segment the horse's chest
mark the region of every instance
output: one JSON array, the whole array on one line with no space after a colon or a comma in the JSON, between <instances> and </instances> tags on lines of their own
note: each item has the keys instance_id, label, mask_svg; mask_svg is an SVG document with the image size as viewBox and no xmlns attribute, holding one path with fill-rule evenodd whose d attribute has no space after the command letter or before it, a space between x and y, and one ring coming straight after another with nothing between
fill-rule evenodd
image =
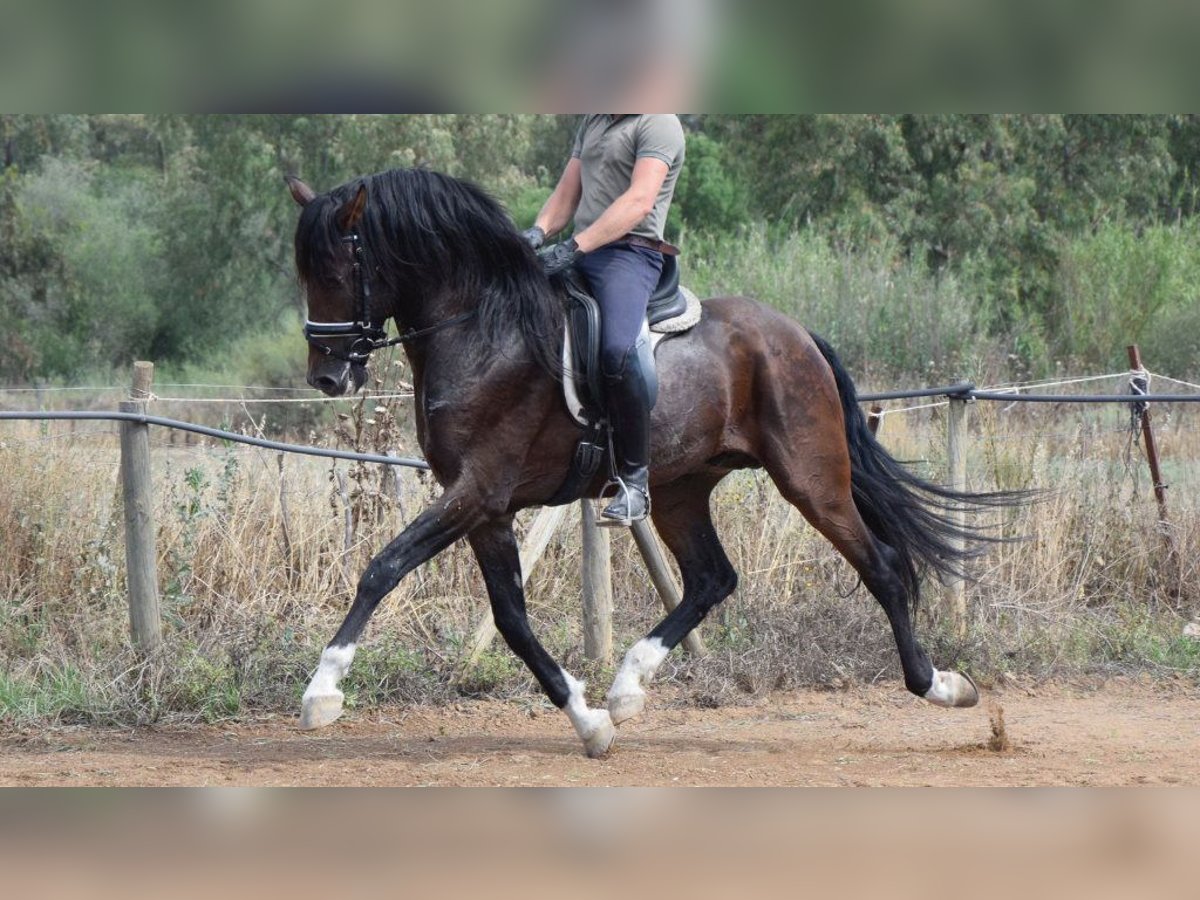
<instances>
[{"instance_id":1,"label":"horse's chest","mask_svg":"<svg viewBox=\"0 0 1200 900\"><path fill-rule=\"evenodd\" d=\"M453 401L424 385L415 385L415 419L417 439L426 459L437 473L453 468L465 442L469 440L470 435Z\"/></svg>"},{"instance_id":2,"label":"horse's chest","mask_svg":"<svg viewBox=\"0 0 1200 900\"><path fill-rule=\"evenodd\" d=\"M427 448L431 438L439 432L445 431L450 405L448 401L440 398L425 389L418 389L415 396L416 416L416 424L418 440L423 448Z\"/></svg>"}]
</instances>

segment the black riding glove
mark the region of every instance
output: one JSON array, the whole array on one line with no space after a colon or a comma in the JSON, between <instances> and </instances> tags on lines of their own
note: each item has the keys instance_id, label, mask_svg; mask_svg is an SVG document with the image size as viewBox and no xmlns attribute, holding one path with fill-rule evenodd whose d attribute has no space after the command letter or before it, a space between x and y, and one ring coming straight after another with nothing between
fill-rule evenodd
<instances>
[{"instance_id":1,"label":"black riding glove","mask_svg":"<svg viewBox=\"0 0 1200 900\"><path fill-rule=\"evenodd\" d=\"M535 251L541 248L544 244L546 235L544 231L541 227L535 225L522 232L522 237Z\"/></svg>"},{"instance_id":2,"label":"black riding glove","mask_svg":"<svg viewBox=\"0 0 1200 900\"><path fill-rule=\"evenodd\" d=\"M572 238L567 241L554 244L539 253L545 273L549 277L560 273L575 265L585 254L579 248L576 239Z\"/></svg>"}]
</instances>

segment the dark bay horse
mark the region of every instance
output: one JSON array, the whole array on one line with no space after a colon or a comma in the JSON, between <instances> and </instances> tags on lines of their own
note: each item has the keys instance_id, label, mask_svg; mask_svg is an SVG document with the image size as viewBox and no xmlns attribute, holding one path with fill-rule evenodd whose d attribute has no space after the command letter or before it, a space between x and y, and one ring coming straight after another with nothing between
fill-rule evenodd
<instances>
[{"instance_id":1,"label":"dark bay horse","mask_svg":"<svg viewBox=\"0 0 1200 900\"><path fill-rule=\"evenodd\" d=\"M288 178L291 193L302 208L295 239L297 270L308 295L309 384L334 397L362 387L369 351L384 344L386 318L396 319L413 373L418 441L444 493L368 564L345 621L325 650L303 699L302 728L327 726L341 714L343 696L338 687L372 611L403 577L460 538L467 538L482 570L498 631L576 728L588 755L602 756L612 744L616 725L642 711L646 685L666 656L738 583L710 518L709 497L717 483L734 469L763 467L786 499L849 561L883 609L892 627L908 690L940 706L965 707L978 702L977 688L964 674L936 669L914 636L910 615L923 569L954 574L985 545L985 534L956 526L947 512L959 505L976 510L1019 502L1010 494L960 494L921 480L887 454L867 429L851 379L827 343L778 311L746 298L724 297L704 301L702 319L690 332L666 342L657 353L661 392L653 413L652 520L679 565L685 590L681 604L629 650L607 695L607 708L588 708L583 685L555 662L532 633L526 616L513 518L518 510L547 503L563 481L580 433L562 399L560 359L563 318L560 296L500 205L471 183L412 168L367 176L320 195L299 180ZM604 481L603 467L587 495L595 497Z\"/></svg>"}]
</instances>

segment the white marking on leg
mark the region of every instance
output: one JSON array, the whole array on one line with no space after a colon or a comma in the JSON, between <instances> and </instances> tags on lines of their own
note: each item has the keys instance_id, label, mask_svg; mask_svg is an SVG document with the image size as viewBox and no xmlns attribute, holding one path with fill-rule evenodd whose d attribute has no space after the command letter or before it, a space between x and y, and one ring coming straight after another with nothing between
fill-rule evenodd
<instances>
[{"instance_id":1,"label":"white marking on leg","mask_svg":"<svg viewBox=\"0 0 1200 900\"><path fill-rule=\"evenodd\" d=\"M348 671L356 650L356 645L352 643L341 647L328 647L323 650L318 667L304 694L304 700L316 696L339 695L338 684Z\"/></svg>"},{"instance_id":2,"label":"white marking on leg","mask_svg":"<svg viewBox=\"0 0 1200 900\"><path fill-rule=\"evenodd\" d=\"M615 731L607 709L590 709L586 703L585 683L578 680L564 669L560 669L569 690L568 699L564 710L584 743L587 754L592 757L602 756L609 750L615 736Z\"/></svg>"},{"instance_id":3,"label":"white marking on leg","mask_svg":"<svg viewBox=\"0 0 1200 900\"><path fill-rule=\"evenodd\" d=\"M303 696L301 707L300 729L309 730L325 727L335 721L342 715L344 695L338 688L338 684L349 668L355 652L355 644L350 644L343 646L326 648L322 653L319 665Z\"/></svg>"},{"instance_id":4,"label":"white marking on leg","mask_svg":"<svg viewBox=\"0 0 1200 900\"><path fill-rule=\"evenodd\" d=\"M659 637L641 639L628 651L607 695L609 710L617 724L639 713L644 705L645 694L644 686L648 685L654 674L670 652Z\"/></svg>"},{"instance_id":5,"label":"white marking on leg","mask_svg":"<svg viewBox=\"0 0 1200 900\"><path fill-rule=\"evenodd\" d=\"M975 705L978 701L978 692L971 680L956 672L940 672L935 667L930 689L924 694L924 699L942 707L965 707Z\"/></svg>"}]
</instances>

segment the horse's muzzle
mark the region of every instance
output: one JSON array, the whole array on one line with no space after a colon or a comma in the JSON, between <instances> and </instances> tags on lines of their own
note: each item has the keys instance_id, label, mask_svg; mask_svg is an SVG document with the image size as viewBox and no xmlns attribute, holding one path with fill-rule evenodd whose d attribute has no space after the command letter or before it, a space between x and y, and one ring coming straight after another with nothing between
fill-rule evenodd
<instances>
[{"instance_id":1,"label":"horse's muzzle","mask_svg":"<svg viewBox=\"0 0 1200 900\"><path fill-rule=\"evenodd\" d=\"M307 378L308 385L331 397L338 397L357 392L366 383L367 371L365 366L348 363L334 363L330 365L328 360L322 360L327 364L310 368Z\"/></svg>"}]
</instances>

